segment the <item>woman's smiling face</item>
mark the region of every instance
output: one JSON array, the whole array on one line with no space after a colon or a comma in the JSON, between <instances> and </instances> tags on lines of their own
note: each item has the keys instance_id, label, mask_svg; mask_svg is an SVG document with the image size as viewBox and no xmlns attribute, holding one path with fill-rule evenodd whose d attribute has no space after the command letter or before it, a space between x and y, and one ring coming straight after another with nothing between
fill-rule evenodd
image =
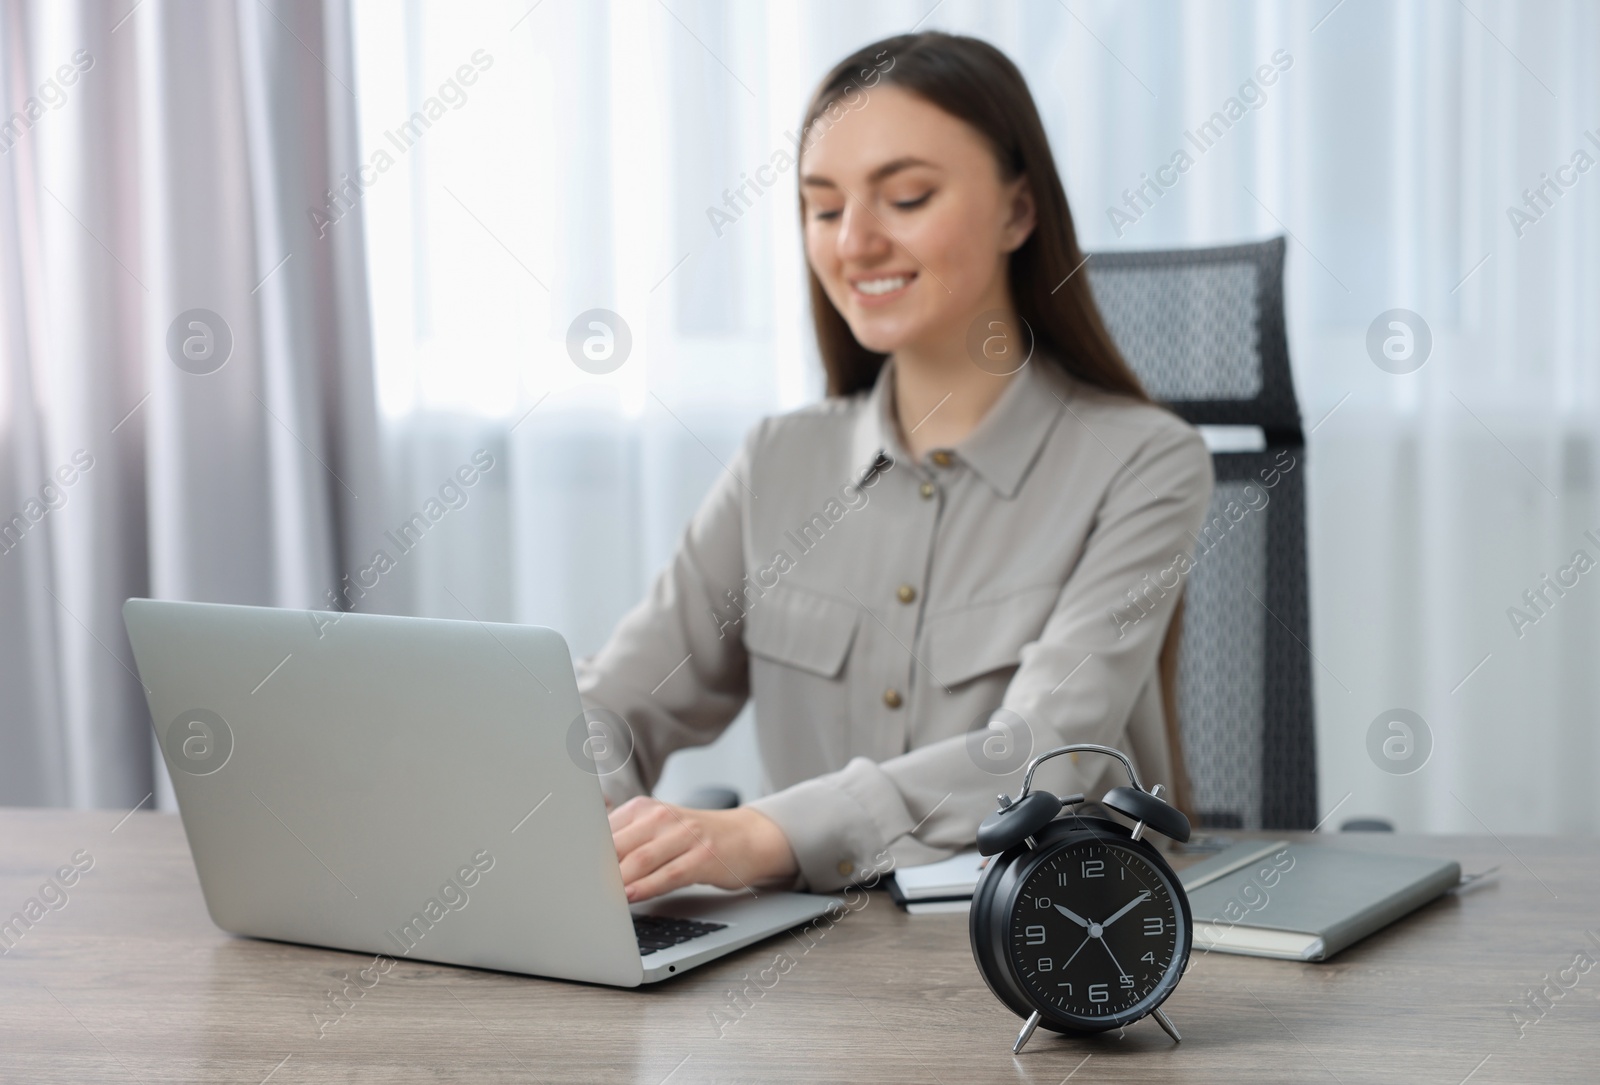
<instances>
[{"instance_id":1,"label":"woman's smiling face","mask_svg":"<svg viewBox=\"0 0 1600 1085\"><path fill-rule=\"evenodd\" d=\"M1025 178L1003 181L993 149L972 126L902 88L886 84L872 90L864 104L843 114L805 149L800 166L807 259L829 297L864 348L883 353L963 338L970 321L985 310L1010 306L1006 257L1026 240L1034 225L1033 203Z\"/></svg>"}]
</instances>

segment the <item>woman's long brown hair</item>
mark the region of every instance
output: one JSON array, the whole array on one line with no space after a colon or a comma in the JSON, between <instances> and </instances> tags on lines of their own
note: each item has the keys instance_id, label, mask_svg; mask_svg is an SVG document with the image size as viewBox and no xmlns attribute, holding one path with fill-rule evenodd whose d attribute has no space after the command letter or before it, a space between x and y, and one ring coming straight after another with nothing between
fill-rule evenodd
<instances>
[{"instance_id":1,"label":"woman's long brown hair","mask_svg":"<svg viewBox=\"0 0 1600 1085\"><path fill-rule=\"evenodd\" d=\"M807 109L801 132L801 148L814 142L813 128L848 102L884 83L901 87L971 125L991 143L1004 180L1026 176L1036 204L1036 227L1026 241L1008 257L1013 308L1033 332L1036 356L1088 384L1143 401L1149 398L1107 331L1092 296L1063 187L1035 104L1021 72L1001 51L978 39L936 32L892 36L867 46L841 61L820 84ZM827 295L813 270L809 282L813 319L830 395L845 396L872 386L887 356L861 346Z\"/></svg>"}]
</instances>

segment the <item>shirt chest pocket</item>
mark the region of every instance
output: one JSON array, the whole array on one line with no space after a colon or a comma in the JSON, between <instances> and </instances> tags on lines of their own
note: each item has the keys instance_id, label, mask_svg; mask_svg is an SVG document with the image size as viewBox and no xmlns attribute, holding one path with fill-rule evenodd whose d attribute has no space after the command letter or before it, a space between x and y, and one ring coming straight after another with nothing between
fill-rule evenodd
<instances>
[{"instance_id":1,"label":"shirt chest pocket","mask_svg":"<svg viewBox=\"0 0 1600 1085\"><path fill-rule=\"evenodd\" d=\"M859 609L850 603L803 589L780 584L755 601L748 611L744 639L747 650L756 657L788 666L824 679L835 679L839 677L856 635L860 617Z\"/></svg>"},{"instance_id":2,"label":"shirt chest pocket","mask_svg":"<svg viewBox=\"0 0 1600 1085\"><path fill-rule=\"evenodd\" d=\"M858 636L861 612L850 603L803 589L781 584L753 602L745 620L744 643L751 657L751 683L764 766L772 786L781 788L843 767L859 750L860 736L855 733L848 661Z\"/></svg>"},{"instance_id":3,"label":"shirt chest pocket","mask_svg":"<svg viewBox=\"0 0 1600 1085\"><path fill-rule=\"evenodd\" d=\"M927 617L925 641L929 668L939 681L952 688L1020 665L1022 648L1038 639L1058 599L1061 588L1047 584L998 599L941 612Z\"/></svg>"}]
</instances>

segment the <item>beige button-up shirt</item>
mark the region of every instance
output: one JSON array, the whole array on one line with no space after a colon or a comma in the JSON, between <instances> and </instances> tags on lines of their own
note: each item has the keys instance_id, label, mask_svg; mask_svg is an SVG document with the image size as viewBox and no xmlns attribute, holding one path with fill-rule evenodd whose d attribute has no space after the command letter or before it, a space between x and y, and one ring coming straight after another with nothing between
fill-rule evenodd
<instances>
[{"instance_id":1,"label":"beige button-up shirt","mask_svg":"<svg viewBox=\"0 0 1600 1085\"><path fill-rule=\"evenodd\" d=\"M817 892L838 888L876 864L929 862L971 845L998 792L1017 793L1027 758L1060 744L1095 741L1129 753L1147 786L1168 780L1171 768L1157 670L1159 652L1213 487L1210 456L1197 432L1168 411L1092 389L1038 358L1018 373L978 427L956 446L911 461L893 424L892 363L869 393L831 400L759 423L694 517L671 564L600 652L577 667L584 704L621 714L634 734L634 755L601 783L613 802L649 791L672 750L713 741L753 696L761 757L774 793L751 803L783 828L799 862L802 883ZM1040 769L1035 786L1097 797L1126 776L1110 757L1057 758Z\"/></svg>"}]
</instances>

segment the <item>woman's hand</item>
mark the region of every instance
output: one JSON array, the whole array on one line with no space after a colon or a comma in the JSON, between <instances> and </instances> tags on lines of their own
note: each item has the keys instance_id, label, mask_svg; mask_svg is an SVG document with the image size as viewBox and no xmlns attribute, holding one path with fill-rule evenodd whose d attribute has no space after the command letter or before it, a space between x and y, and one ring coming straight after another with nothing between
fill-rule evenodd
<instances>
[{"instance_id":1,"label":"woman's hand","mask_svg":"<svg viewBox=\"0 0 1600 1085\"><path fill-rule=\"evenodd\" d=\"M798 874L798 864L785 834L773 821L751 807L712 811L673 806L648 797L635 797L608 814L628 901L642 901L690 884L707 884L726 889L786 885Z\"/></svg>"}]
</instances>

